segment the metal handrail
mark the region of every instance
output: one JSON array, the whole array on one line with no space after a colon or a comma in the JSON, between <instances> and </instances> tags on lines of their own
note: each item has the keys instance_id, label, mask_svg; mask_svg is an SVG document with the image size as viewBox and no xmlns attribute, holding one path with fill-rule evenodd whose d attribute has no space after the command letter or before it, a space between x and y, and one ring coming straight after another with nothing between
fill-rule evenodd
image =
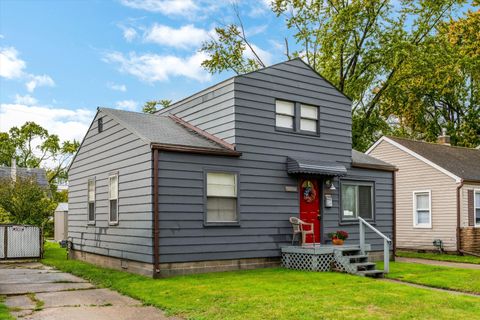
<instances>
[{"instance_id":1,"label":"metal handrail","mask_svg":"<svg viewBox=\"0 0 480 320\"><path fill-rule=\"evenodd\" d=\"M384 273L388 273L389 271L390 255L390 244L392 240L386 236L366 221L362 218L358 216L359 223L359 227L360 247L363 253L364 252L365 252L366 247L365 242L365 225L367 226L378 235L383 238L384 242Z\"/></svg>"}]
</instances>

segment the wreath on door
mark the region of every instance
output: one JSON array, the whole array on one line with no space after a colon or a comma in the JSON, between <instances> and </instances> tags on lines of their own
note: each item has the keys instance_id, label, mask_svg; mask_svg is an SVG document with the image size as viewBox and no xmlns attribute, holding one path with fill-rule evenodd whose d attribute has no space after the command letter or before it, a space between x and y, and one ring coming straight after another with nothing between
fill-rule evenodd
<instances>
[{"instance_id":1,"label":"wreath on door","mask_svg":"<svg viewBox=\"0 0 480 320\"><path fill-rule=\"evenodd\" d=\"M316 192L314 186L312 182L308 180L305 180L302 185L303 193L303 198L306 203L312 203L316 198Z\"/></svg>"}]
</instances>

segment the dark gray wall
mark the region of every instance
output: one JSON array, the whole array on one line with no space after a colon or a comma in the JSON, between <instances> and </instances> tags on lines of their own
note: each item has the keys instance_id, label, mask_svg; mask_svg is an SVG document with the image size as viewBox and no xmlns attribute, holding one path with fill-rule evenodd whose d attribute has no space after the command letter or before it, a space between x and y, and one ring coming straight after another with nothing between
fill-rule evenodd
<instances>
[{"instance_id":1,"label":"dark gray wall","mask_svg":"<svg viewBox=\"0 0 480 320\"><path fill-rule=\"evenodd\" d=\"M176 115L186 121L230 143L235 143L234 124L234 88L233 78L224 81L220 83L173 104L169 107L159 111L158 114L166 114L171 113Z\"/></svg>"},{"instance_id":2,"label":"dark gray wall","mask_svg":"<svg viewBox=\"0 0 480 320\"><path fill-rule=\"evenodd\" d=\"M74 249L99 254L145 262L152 262L152 198L151 194L152 178L152 170L151 151L149 146L115 121L106 114L99 112L87 134L77 155L69 171L69 205L68 236L73 238ZM108 222L108 173L118 171L119 175L119 224L111 227ZM89 178L96 178L96 225L89 225L87 219L87 182ZM97 127L97 119L99 115L103 117L104 132L98 134Z\"/></svg>"},{"instance_id":3,"label":"dark gray wall","mask_svg":"<svg viewBox=\"0 0 480 320\"><path fill-rule=\"evenodd\" d=\"M159 164L160 204L160 261L165 262L279 256L281 247L290 243L292 230L287 218L299 214L299 200L297 192L285 192L285 186L297 186L299 178L288 175L286 171L286 156L313 157L323 161L335 161L343 164L349 168L349 178L375 181L377 191L377 219L381 230L387 234L391 233L391 173L386 172L351 169L351 102L299 60L294 60L233 79L234 95L234 108L225 108L225 104L209 105L207 114L201 117L195 117L203 107L198 97L206 96L206 91L162 111L174 113L195 124L211 121L217 114L215 108L234 112L235 126L229 133L230 139L243 154L240 158L218 157L161 152ZM204 226L204 172L207 169L239 172L240 227ZM320 136L312 136L275 131L275 99L282 99L320 106ZM339 210L338 203L339 188L333 193L334 207L324 211L323 238L329 232L343 229L351 233L351 243L358 238L358 225L338 225ZM370 232L367 237L377 250L382 250L379 239ZM204 129L214 134L216 129L214 125ZM191 101L196 99L199 104L192 108ZM221 89L217 87L212 88L213 92Z\"/></svg>"}]
</instances>

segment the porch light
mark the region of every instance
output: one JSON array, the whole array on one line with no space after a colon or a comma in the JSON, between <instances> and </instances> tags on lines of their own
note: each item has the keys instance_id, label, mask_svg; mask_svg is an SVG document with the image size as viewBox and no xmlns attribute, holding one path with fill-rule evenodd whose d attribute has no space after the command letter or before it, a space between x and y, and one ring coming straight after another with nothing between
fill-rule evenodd
<instances>
[{"instance_id":1,"label":"porch light","mask_svg":"<svg viewBox=\"0 0 480 320\"><path fill-rule=\"evenodd\" d=\"M326 187L333 191L333 190L337 190L336 189L334 185L332 180L329 179L325 181L325 183Z\"/></svg>"}]
</instances>

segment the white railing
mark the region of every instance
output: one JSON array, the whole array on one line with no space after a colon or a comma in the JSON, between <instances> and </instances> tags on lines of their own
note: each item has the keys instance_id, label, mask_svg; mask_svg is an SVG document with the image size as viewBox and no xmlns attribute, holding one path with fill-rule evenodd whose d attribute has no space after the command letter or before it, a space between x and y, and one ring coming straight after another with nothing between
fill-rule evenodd
<instances>
[{"instance_id":1,"label":"white railing","mask_svg":"<svg viewBox=\"0 0 480 320\"><path fill-rule=\"evenodd\" d=\"M362 218L358 216L359 223L359 227L360 247L363 253L366 249L365 238L365 226L369 227L369 228L381 237L384 241L384 272L387 273L389 272L390 254L390 244L392 240L386 236Z\"/></svg>"}]
</instances>

